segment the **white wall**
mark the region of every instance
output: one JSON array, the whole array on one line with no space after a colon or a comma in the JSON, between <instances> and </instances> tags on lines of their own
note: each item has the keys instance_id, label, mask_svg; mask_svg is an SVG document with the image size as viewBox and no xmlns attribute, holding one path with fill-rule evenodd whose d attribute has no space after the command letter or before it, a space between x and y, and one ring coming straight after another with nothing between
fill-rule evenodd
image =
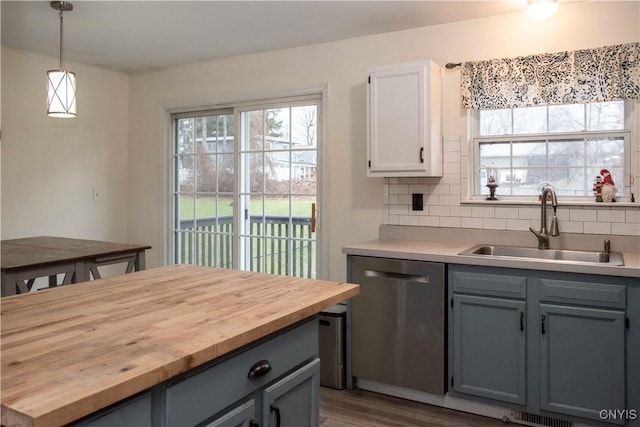
<instances>
[{"instance_id":1,"label":"white wall","mask_svg":"<svg viewBox=\"0 0 640 427\"><path fill-rule=\"evenodd\" d=\"M47 235L127 242L127 238L128 82L128 75L90 66L68 62L66 66L77 74L78 92L77 96L78 116L73 119L57 119L46 116L46 71L59 67L58 58L13 49L3 46L1 54L2 122L1 169L1 239ZM92 187L97 187L102 196L102 202L92 202Z\"/></svg>"},{"instance_id":2,"label":"white wall","mask_svg":"<svg viewBox=\"0 0 640 427\"><path fill-rule=\"evenodd\" d=\"M152 244L155 249L149 259L151 266L161 263L161 174L158 153L165 135L167 109L174 107L196 107L328 85L325 144L326 150L325 166L328 171L325 188L329 196L323 209L328 235L328 278L341 280L345 279L345 260L340 248L345 244L376 238L385 213L384 179L365 178L365 77L370 66L432 58L438 64L596 47L640 40L640 10L638 2L581 2L564 4L550 21L534 21L520 13L386 34L201 63L132 75L130 83L129 170L129 240ZM444 135L447 140L466 140L466 112L459 107L459 71L452 71L445 74Z\"/></svg>"}]
</instances>

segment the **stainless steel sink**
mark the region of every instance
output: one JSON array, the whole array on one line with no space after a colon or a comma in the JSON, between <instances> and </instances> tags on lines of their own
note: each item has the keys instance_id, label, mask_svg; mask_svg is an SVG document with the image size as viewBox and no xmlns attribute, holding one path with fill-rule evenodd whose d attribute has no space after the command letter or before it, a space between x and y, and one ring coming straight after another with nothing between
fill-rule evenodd
<instances>
[{"instance_id":1,"label":"stainless steel sink","mask_svg":"<svg viewBox=\"0 0 640 427\"><path fill-rule=\"evenodd\" d=\"M542 260L556 262L602 264L621 266L624 265L623 255L619 252L603 252L549 249L541 249L521 247L490 245L478 244L458 254L461 255L467 255L488 257L495 258L514 258L521 259Z\"/></svg>"}]
</instances>

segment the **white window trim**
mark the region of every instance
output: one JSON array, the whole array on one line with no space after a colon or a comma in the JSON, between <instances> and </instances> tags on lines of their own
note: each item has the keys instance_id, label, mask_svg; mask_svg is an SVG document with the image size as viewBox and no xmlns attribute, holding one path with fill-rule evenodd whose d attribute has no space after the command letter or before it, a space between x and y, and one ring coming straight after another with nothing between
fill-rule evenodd
<instances>
[{"instance_id":1,"label":"white window trim","mask_svg":"<svg viewBox=\"0 0 640 427\"><path fill-rule=\"evenodd\" d=\"M625 101L625 130L609 131L553 133L518 135L492 136L480 136L479 127L480 123L479 116L479 110L469 110L468 116L469 122L469 159L467 167L468 184L467 189L467 198L461 201L462 204L513 205L536 205L540 203L536 196L499 196L499 200L495 201L485 200L486 195L475 194L476 184L479 177L479 141L494 140L525 141L535 139L564 139L568 137L579 137L587 134L615 136L625 136L625 169L624 186L628 189L623 199L610 204L597 202L591 197L578 197L564 196L559 199L559 203L564 205L585 206L605 206L624 207L637 206L637 203L631 203L629 192L633 193L637 202L640 196L640 182L636 182L635 177L640 166L640 146L638 140L639 132L636 111L637 107L635 101Z\"/></svg>"}]
</instances>

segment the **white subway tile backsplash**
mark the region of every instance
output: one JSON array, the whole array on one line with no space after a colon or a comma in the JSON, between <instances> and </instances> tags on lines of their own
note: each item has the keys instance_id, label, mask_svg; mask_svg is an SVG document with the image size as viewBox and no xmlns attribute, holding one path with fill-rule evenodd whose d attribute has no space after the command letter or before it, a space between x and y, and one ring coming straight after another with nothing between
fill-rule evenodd
<instances>
[{"instance_id":1,"label":"white subway tile backsplash","mask_svg":"<svg viewBox=\"0 0 640 427\"><path fill-rule=\"evenodd\" d=\"M563 221L559 222L559 227L560 233L584 233L584 231L583 222L561 222ZM533 227L536 229L540 228L539 227L539 222L538 225Z\"/></svg>"},{"instance_id":2,"label":"white subway tile backsplash","mask_svg":"<svg viewBox=\"0 0 640 427\"><path fill-rule=\"evenodd\" d=\"M398 197L398 204L405 205L412 205L412 196L408 194L403 194L399 195L395 195Z\"/></svg>"},{"instance_id":3,"label":"white subway tile backsplash","mask_svg":"<svg viewBox=\"0 0 640 427\"><path fill-rule=\"evenodd\" d=\"M498 218L516 219L519 217L518 214L518 210L517 208L505 207L496 207L495 210L495 217Z\"/></svg>"},{"instance_id":4,"label":"white subway tile backsplash","mask_svg":"<svg viewBox=\"0 0 640 427\"><path fill-rule=\"evenodd\" d=\"M484 218L483 224L483 228L487 229L502 230L506 230L507 228L507 223L506 219L500 218Z\"/></svg>"},{"instance_id":5,"label":"white subway tile backsplash","mask_svg":"<svg viewBox=\"0 0 640 427\"><path fill-rule=\"evenodd\" d=\"M438 184L434 185L430 185L429 188L429 193L432 194L445 195L449 195L450 193L450 185L446 184Z\"/></svg>"},{"instance_id":6,"label":"white subway tile backsplash","mask_svg":"<svg viewBox=\"0 0 640 427\"><path fill-rule=\"evenodd\" d=\"M633 210L630 209L626 210L626 222L629 223L640 223L640 209L635 209Z\"/></svg>"},{"instance_id":7,"label":"white subway tile backsplash","mask_svg":"<svg viewBox=\"0 0 640 427\"><path fill-rule=\"evenodd\" d=\"M459 217L447 216L449 217L440 217L440 226L443 227L460 228L461 224L461 218Z\"/></svg>"},{"instance_id":8,"label":"white subway tile backsplash","mask_svg":"<svg viewBox=\"0 0 640 427\"><path fill-rule=\"evenodd\" d=\"M431 206L434 205L439 205L440 203L440 196L436 195L429 195L425 194L424 199L424 204L427 205Z\"/></svg>"},{"instance_id":9,"label":"white subway tile backsplash","mask_svg":"<svg viewBox=\"0 0 640 427\"><path fill-rule=\"evenodd\" d=\"M525 220L507 218L507 229L510 230L528 230L531 225L530 220Z\"/></svg>"},{"instance_id":10,"label":"white subway tile backsplash","mask_svg":"<svg viewBox=\"0 0 640 427\"><path fill-rule=\"evenodd\" d=\"M441 226L439 220L440 218L436 216L421 216L423 217L419 217L420 225L423 226L427 226L434 227Z\"/></svg>"},{"instance_id":11,"label":"white subway tile backsplash","mask_svg":"<svg viewBox=\"0 0 640 427\"><path fill-rule=\"evenodd\" d=\"M429 209L429 215L436 216L447 217L450 215L450 211L451 207L449 206L430 206Z\"/></svg>"},{"instance_id":12,"label":"white subway tile backsplash","mask_svg":"<svg viewBox=\"0 0 640 427\"><path fill-rule=\"evenodd\" d=\"M460 198L459 196L451 195L439 195L440 205L455 206L460 204Z\"/></svg>"},{"instance_id":13,"label":"white subway tile backsplash","mask_svg":"<svg viewBox=\"0 0 640 427\"><path fill-rule=\"evenodd\" d=\"M460 163L444 163L443 168L445 174L455 173L456 174L460 174L461 170Z\"/></svg>"},{"instance_id":14,"label":"white subway tile backsplash","mask_svg":"<svg viewBox=\"0 0 640 427\"><path fill-rule=\"evenodd\" d=\"M584 222L584 233L589 234L611 234L611 223L599 222Z\"/></svg>"},{"instance_id":15,"label":"white subway tile backsplash","mask_svg":"<svg viewBox=\"0 0 640 427\"><path fill-rule=\"evenodd\" d=\"M626 222L626 216L625 211L617 210L597 210L597 222Z\"/></svg>"},{"instance_id":16,"label":"white subway tile backsplash","mask_svg":"<svg viewBox=\"0 0 640 427\"><path fill-rule=\"evenodd\" d=\"M489 218L494 218L495 216L495 208L493 207L478 207L474 206L473 208L472 206L472 217Z\"/></svg>"},{"instance_id":17,"label":"white subway tile backsplash","mask_svg":"<svg viewBox=\"0 0 640 427\"><path fill-rule=\"evenodd\" d=\"M634 223L612 223L612 234L617 235L623 235L640 236L640 224Z\"/></svg>"},{"instance_id":18,"label":"white subway tile backsplash","mask_svg":"<svg viewBox=\"0 0 640 427\"><path fill-rule=\"evenodd\" d=\"M528 207L524 207L522 208L518 208L518 218L521 219L537 219L539 222L541 213L539 208Z\"/></svg>"},{"instance_id":19,"label":"white subway tile backsplash","mask_svg":"<svg viewBox=\"0 0 640 427\"><path fill-rule=\"evenodd\" d=\"M408 189L408 185L404 184L390 184L389 194L407 194L409 193Z\"/></svg>"},{"instance_id":20,"label":"white subway tile backsplash","mask_svg":"<svg viewBox=\"0 0 640 427\"><path fill-rule=\"evenodd\" d=\"M472 215L472 208L469 206L451 206L450 209L450 214L451 216L464 217L471 217Z\"/></svg>"},{"instance_id":21,"label":"white subway tile backsplash","mask_svg":"<svg viewBox=\"0 0 640 427\"><path fill-rule=\"evenodd\" d=\"M461 220L461 227L464 228L475 228L482 229L484 224L483 219L484 218L462 217Z\"/></svg>"},{"instance_id":22,"label":"white subway tile backsplash","mask_svg":"<svg viewBox=\"0 0 640 427\"><path fill-rule=\"evenodd\" d=\"M409 211L409 205L390 205L389 207L389 211L390 215L407 215Z\"/></svg>"},{"instance_id":23,"label":"white subway tile backsplash","mask_svg":"<svg viewBox=\"0 0 640 427\"><path fill-rule=\"evenodd\" d=\"M446 163L460 163L460 153L458 152L444 152L443 157L443 162Z\"/></svg>"},{"instance_id":24,"label":"white subway tile backsplash","mask_svg":"<svg viewBox=\"0 0 640 427\"><path fill-rule=\"evenodd\" d=\"M597 221L597 211L593 209L587 209L571 208L570 213L570 220L573 221L593 222Z\"/></svg>"},{"instance_id":25,"label":"white subway tile backsplash","mask_svg":"<svg viewBox=\"0 0 640 427\"><path fill-rule=\"evenodd\" d=\"M417 216L399 215L399 225L415 226L420 225L420 217Z\"/></svg>"},{"instance_id":26,"label":"white subway tile backsplash","mask_svg":"<svg viewBox=\"0 0 640 427\"><path fill-rule=\"evenodd\" d=\"M445 140L443 144L443 150L445 153L448 152L460 152L460 140L458 139L456 140Z\"/></svg>"}]
</instances>

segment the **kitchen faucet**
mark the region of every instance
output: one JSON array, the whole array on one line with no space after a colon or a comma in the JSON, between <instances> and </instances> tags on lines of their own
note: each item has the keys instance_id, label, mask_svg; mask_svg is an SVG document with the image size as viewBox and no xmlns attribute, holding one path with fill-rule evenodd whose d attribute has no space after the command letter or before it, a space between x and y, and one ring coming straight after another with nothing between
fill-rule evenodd
<instances>
[{"instance_id":1,"label":"kitchen faucet","mask_svg":"<svg viewBox=\"0 0 640 427\"><path fill-rule=\"evenodd\" d=\"M556 214L557 202L557 197L553 187L547 185L543 189L541 203L541 227L539 232L536 232L531 226L529 229L538 239L538 249L549 249L549 232L547 229L547 199L550 195L554 213L551 224L551 236L560 236Z\"/></svg>"}]
</instances>

